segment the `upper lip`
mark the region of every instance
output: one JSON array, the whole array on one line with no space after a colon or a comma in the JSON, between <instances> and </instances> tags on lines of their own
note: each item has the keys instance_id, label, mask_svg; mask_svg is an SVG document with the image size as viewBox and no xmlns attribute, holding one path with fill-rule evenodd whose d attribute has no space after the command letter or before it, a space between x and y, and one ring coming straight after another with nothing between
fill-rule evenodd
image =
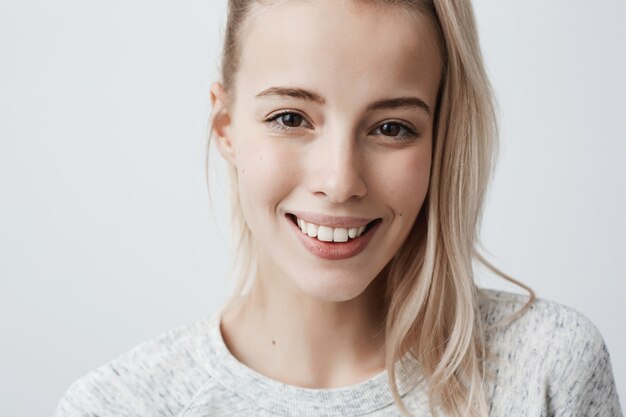
<instances>
[{"instance_id":1,"label":"upper lip","mask_svg":"<svg viewBox=\"0 0 626 417\"><path fill-rule=\"evenodd\" d=\"M319 213L307 212L291 212L289 213L303 220L308 223L312 223L317 225L336 228L355 228L367 225L370 222L377 219L373 218L368 219L360 217L346 216L332 216Z\"/></svg>"}]
</instances>

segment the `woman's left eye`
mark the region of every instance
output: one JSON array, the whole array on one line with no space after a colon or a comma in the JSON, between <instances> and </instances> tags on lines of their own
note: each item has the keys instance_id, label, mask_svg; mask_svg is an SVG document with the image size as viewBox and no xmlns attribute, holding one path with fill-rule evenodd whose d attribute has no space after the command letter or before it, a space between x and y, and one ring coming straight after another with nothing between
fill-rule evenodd
<instances>
[{"instance_id":1,"label":"woman's left eye","mask_svg":"<svg viewBox=\"0 0 626 417\"><path fill-rule=\"evenodd\" d=\"M412 129L403 123L390 121L392 122L386 122L380 125L376 130L380 130L381 134L392 138L405 139L411 138L419 135Z\"/></svg>"}]
</instances>

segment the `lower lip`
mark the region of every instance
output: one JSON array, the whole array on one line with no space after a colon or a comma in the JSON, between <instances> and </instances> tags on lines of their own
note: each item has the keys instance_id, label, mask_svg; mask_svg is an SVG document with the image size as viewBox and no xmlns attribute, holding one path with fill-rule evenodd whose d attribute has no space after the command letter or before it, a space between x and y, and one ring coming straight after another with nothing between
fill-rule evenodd
<instances>
[{"instance_id":1,"label":"lower lip","mask_svg":"<svg viewBox=\"0 0 626 417\"><path fill-rule=\"evenodd\" d=\"M353 239L350 239L346 242L325 242L309 236L301 231L301 229L297 226L288 214L286 219L306 249L313 254L321 258L331 260L336 260L349 258L355 256L364 250L373 236L381 222L380 220L368 227L368 230L358 237Z\"/></svg>"}]
</instances>

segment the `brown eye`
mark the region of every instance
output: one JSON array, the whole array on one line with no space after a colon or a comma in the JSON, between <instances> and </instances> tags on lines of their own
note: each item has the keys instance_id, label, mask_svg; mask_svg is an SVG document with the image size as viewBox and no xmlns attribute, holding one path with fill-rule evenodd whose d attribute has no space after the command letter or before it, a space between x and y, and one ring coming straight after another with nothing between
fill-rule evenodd
<instances>
[{"instance_id":1,"label":"brown eye","mask_svg":"<svg viewBox=\"0 0 626 417\"><path fill-rule=\"evenodd\" d=\"M279 116L278 119L281 119L283 125L290 127L299 127L303 120L302 116L296 113L284 113Z\"/></svg>"},{"instance_id":2,"label":"brown eye","mask_svg":"<svg viewBox=\"0 0 626 417\"><path fill-rule=\"evenodd\" d=\"M421 135L416 131L407 125L403 123L395 121L388 121L379 125L375 130L376 133L375 136L384 136L390 139L394 142L407 142L414 139L419 138Z\"/></svg>"},{"instance_id":3,"label":"brown eye","mask_svg":"<svg viewBox=\"0 0 626 417\"><path fill-rule=\"evenodd\" d=\"M381 126L381 132L385 135L392 136L396 136L400 133L401 127L398 123L386 123Z\"/></svg>"},{"instance_id":4,"label":"brown eye","mask_svg":"<svg viewBox=\"0 0 626 417\"><path fill-rule=\"evenodd\" d=\"M302 129L311 129L313 128L303 115L293 111L284 111L284 112L276 114L271 117L264 122L272 128L290 132L301 132Z\"/></svg>"}]
</instances>

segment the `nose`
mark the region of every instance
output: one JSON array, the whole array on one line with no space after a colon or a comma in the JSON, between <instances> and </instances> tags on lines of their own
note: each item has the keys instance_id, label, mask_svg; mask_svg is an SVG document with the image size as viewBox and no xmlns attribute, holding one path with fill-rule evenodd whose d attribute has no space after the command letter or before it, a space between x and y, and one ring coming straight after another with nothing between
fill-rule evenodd
<instances>
[{"instance_id":1,"label":"nose","mask_svg":"<svg viewBox=\"0 0 626 417\"><path fill-rule=\"evenodd\" d=\"M331 203L341 203L364 197L367 191L364 176L362 156L358 144L348 135L343 134L339 135L329 135L319 138L316 155L315 169L311 171L310 184L311 190L314 194L325 196Z\"/></svg>"}]
</instances>

